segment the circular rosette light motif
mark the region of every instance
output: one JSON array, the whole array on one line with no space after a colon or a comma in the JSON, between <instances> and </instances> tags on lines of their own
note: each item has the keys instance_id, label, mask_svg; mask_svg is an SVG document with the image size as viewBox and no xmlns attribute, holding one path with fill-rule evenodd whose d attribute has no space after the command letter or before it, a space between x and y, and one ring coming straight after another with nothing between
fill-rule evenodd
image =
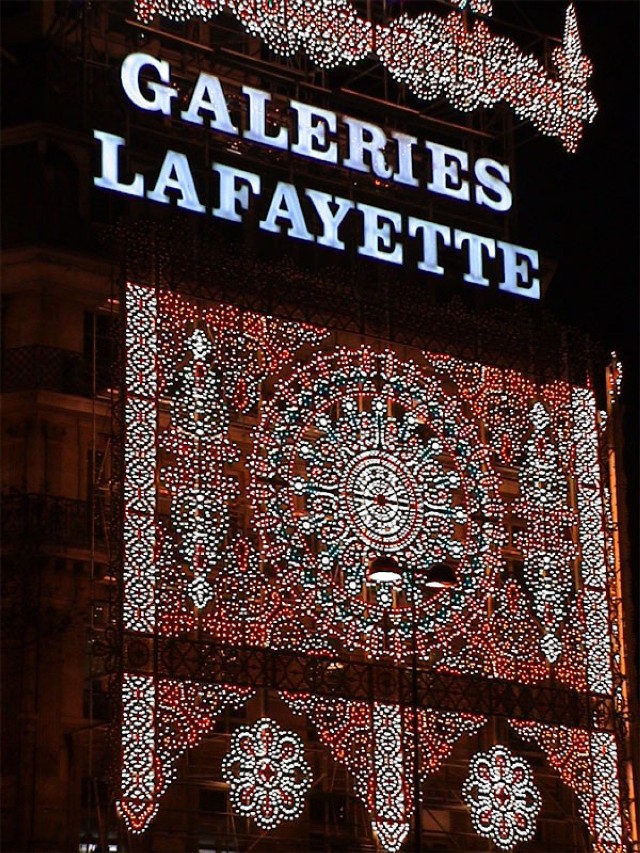
<instances>
[{"instance_id":1,"label":"circular rosette light motif","mask_svg":"<svg viewBox=\"0 0 640 853\"><path fill-rule=\"evenodd\" d=\"M304 797L311 784L311 770L303 755L303 743L295 733L284 730L272 719L262 718L254 724L241 727L235 731L231 739L230 748L222 763L222 775L230 787L230 797L235 812L242 816L251 816L262 830L275 829L282 821L296 819L302 812Z\"/></svg>"},{"instance_id":2,"label":"circular rosette light motif","mask_svg":"<svg viewBox=\"0 0 640 853\"><path fill-rule=\"evenodd\" d=\"M251 493L255 521L264 551L275 570L275 581L288 601L294 598L306 617L314 619L313 636L339 638L350 650L361 648L376 658L388 653L400 659L412 650L415 614L418 650L426 657L450 608L463 609L473 600L476 607L489 593L500 558L502 505L498 493L498 479L490 468L489 455L453 386L446 389L430 363L403 362L390 352L376 353L365 347L354 352L344 349L318 354L312 362L299 367L276 387L273 399L266 405L254 438ZM426 571L432 563L445 561L454 567L460 579L457 589L448 594L448 608L442 608L444 594L434 596L426 585ZM402 578L394 584L369 583L366 570L370 560L382 555L396 559Z\"/></svg>"},{"instance_id":3,"label":"circular rosette light motif","mask_svg":"<svg viewBox=\"0 0 640 853\"><path fill-rule=\"evenodd\" d=\"M476 832L492 841L502 850L509 851L518 843L529 840L534 836L537 817L541 807L541 797L534 783L530 767L524 760L516 757L504 746L498 744L486 753L478 753L471 759L469 775L463 786L462 795L471 811L471 817Z\"/></svg>"}]
</instances>

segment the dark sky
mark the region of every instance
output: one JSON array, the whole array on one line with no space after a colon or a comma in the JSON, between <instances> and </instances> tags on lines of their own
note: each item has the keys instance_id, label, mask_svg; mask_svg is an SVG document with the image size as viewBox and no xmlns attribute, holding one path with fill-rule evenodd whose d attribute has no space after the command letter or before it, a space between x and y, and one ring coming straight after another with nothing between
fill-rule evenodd
<instances>
[{"instance_id":1,"label":"dark sky","mask_svg":"<svg viewBox=\"0 0 640 853\"><path fill-rule=\"evenodd\" d=\"M638 198L639 16L640 4L634 0L578 0L576 6L584 51L592 60L594 68L591 86L600 109L593 124L587 127L577 155L567 154L557 140L540 137L520 147L518 159L517 192L520 208L520 228L533 245L559 261L558 271L549 291L548 304L566 319L592 331L608 346L623 350L627 360L637 362L638 330ZM561 35L566 2L523 0L509 4L523 23L529 22L550 34Z\"/></svg>"}]
</instances>

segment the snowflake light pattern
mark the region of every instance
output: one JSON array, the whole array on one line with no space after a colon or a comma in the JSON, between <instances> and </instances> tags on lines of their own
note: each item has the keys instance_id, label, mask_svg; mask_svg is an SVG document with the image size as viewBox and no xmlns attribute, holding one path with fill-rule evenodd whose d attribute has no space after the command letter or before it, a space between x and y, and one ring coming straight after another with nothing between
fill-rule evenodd
<instances>
[{"instance_id":1,"label":"snowflake light pattern","mask_svg":"<svg viewBox=\"0 0 640 853\"><path fill-rule=\"evenodd\" d=\"M263 718L251 725L242 726L233 733L228 753L223 760L222 773L230 788L231 802L236 813L242 816L251 816L260 828L266 830L275 829L283 820L293 820L301 814L305 795L311 784L311 770L304 757L302 740L294 733L283 730L273 719Z\"/></svg>"},{"instance_id":2,"label":"snowflake light pattern","mask_svg":"<svg viewBox=\"0 0 640 853\"><path fill-rule=\"evenodd\" d=\"M529 840L534 836L537 816L541 807L541 797L534 783L529 765L523 760L514 756L506 747L498 744L485 753L478 753L471 759L469 775L463 786L462 795L470 810L474 827L479 834L490 839L502 850L509 851L518 843Z\"/></svg>"},{"instance_id":3,"label":"snowflake light pattern","mask_svg":"<svg viewBox=\"0 0 640 853\"><path fill-rule=\"evenodd\" d=\"M530 121L543 134L559 138L569 151L575 151L582 136L584 124L592 123L598 108L588 86L593 64L583 55L574 5L568 5L562 44L551 53L556 73L550 76L544 64L506 37L493 35L486 21L479 19L469 22L459 12L467 7L473 13L490 17L492 10L491 0L451 0L456 9L445 17L428 12L414 17L404 14L386 24L374 24L360 16L351 0L184 0L135 0L134 9L138 19L148 24L157 14L182 22L196 16L208 20L225 9L234 15L251 35L259 37L279 56L288 57L302 49L319 67L328 68L355 64L373 52L397 81L406 85L418 97L428 101L444 96L455 108L466 111L493 106L502 101L510 105L519 117Z\"/></svg>"}]
</instances>

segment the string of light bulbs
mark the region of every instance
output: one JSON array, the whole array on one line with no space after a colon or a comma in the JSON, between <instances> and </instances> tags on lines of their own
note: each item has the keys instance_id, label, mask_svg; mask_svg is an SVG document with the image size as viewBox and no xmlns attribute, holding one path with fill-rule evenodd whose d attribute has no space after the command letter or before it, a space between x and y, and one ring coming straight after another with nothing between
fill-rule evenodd
<instances>
[{"instance_id":1,"label":"string of light bulbs","mask_svg":"<svg viewBox=\"0 0 640 853\"><path fill-rule=\"evenodd\" d=\"M414 17L404 14L386 24L376 24L360 16L351 0L134 0L135 16L147 25L157 16L182 23L198 16L207 22L223 11L231 12L250 35L261 39L279 57L292 57L301 50L315 65L326 69L354 65L373 54L395 79L422 100L431 101L442 96L455 108L465 112L506 102L520 118L530 122L544 135L559 138L567 151L576 152L586 124L592 123L598 108L587 84L593 69L591 61L583 54L574 4L567 7L562 43L552 53L553 74L536 56L525 52L511 39L493 34L486 19L492 15L492 0L450 0L454 9L446 16L426 12ZM465 18L459 11L466 9L482 17Z\"/></svg>"}]
</instances>

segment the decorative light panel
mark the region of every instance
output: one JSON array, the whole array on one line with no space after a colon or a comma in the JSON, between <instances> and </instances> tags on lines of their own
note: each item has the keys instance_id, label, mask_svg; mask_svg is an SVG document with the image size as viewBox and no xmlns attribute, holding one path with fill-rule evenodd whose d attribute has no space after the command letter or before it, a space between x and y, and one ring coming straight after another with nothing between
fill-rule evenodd
<instances>
[{"instance_id":1,"label":"decorative light panel","mask_svg":"<svg viewBox=\"0 0 640 853\"><path fill-rule=\"evenodd\" d=\"M581 571L584 583L579 599L583 608L585 621L585 640L587 647L587 678L590 690L600 693L610 693L612 689L612 673L608 607L605 533L598 452L595 399L587 389L575 388L572 395L572 406L575 446L575 473L577 485L577 505L579 520L579 536L582 560Z\"/></svg>"},{"instance_id":2,"label":"decorative light panel","mask_svg":"<svg viewBox=\"0 0 640 853\"><path fill-rule=\"evenodd\" d=\"M252 695L253 690L222 685L204 685L186 681L181 682L125 673L122 688L123 718L122 729L123 758L120 799L117 805L131 832L142 833L157 812L159 800L175 777L177 761L188 748L196 746L204 735L212 729L219 714L226 707L240 705Z\"/></svg>"},{"instance_id":3,"label":"decorative light panel","mask_svg":"<svg viewBox=\"0 0 640 853\"><path fill-rule=\"evenodd\" d=\"M471 759L469 774L463 786L462 795L470 810L474 829L481 835L490 839L501 850L510 851L519 843L532 839L535 833L537 817L541 807L541 796L534 783L531 769L525 761L514 756L507 747L498 744L485 753L478 753Z\"/></svg>"},{"instance_id":4,"label":"decorative light panel","mask_svg":"<svg viewBox=\"0 0 640 853\"><path fill-rule=\"evenodd\" d=\"M533 596L534 611L542 626L544 634L541 640L541 646L548 661L555 662L562 650L562 645L557 633L566 616L568 603L573 591L573 561L578 553L572 537L576 516L569 504L569 483L560 463L560 453L549 430L551 419L542 403L535 403L530 412L531 423L530 438L525 442L523 464L520 470L520 488L522 497L516 502L515 509L526 522L525 532L518 544L524 555L524 579Z\"/></svg>"},{"instance_id":5,"label":"decorative light panel","mask_svg":"<svg viewBox=\"0 0 640 853\"><path fill-rule=\"evenodd\" d=\"M155 476L157 439L157 378L154 361L157 345L155 328L157 313L155 295L147 289L131 285L126 294L127 323L125 344L127 349L126 382L128 391L125 406L126 431L124 457L125 468L124 499L125 524L124 529L124 623L126 630L151 631L155 623L154 518L156 497L154 480Z\"/></svg>"},{"instance_id":6,"label":"decorative light panel","mask_svg":"<svg viewBox=\"0 0 640 853\"><path fill-rule=\"evenodd\" d=\"M119 810L136 833L147 828L184 752L210 732L221 709L247 701L253 690L230 682L157 677L152 666L154 644L203 642L296 652L322 667L346 657L383 664L404 678L412 666L473 685L494 679L531 687L555 684L610 700L614 682L609 606L610 550L598 454L597 409L592 391L557 382L541 385L509 371L415 350L410 357L299 322L284 321L223 305L208 306L167 291L131 284L126 287L126 347L123 612L126 641L139 651L126 657L123 687L123 762ZM321 742L348 768L383 848L396 853L406 838L416 806L413 779L436 772L463 734L477 731L487 719L484 715L405 706L388 701L341 699L288 693L282 699L314 722ZM595 711L589 729L542 725L533 706L531 719L512 720L520 734L535 738L565 782L575 790L596 845L610 853L622 834L615 739ZM235 809L266 829L299 812L307 786L303 757L270 720L240 733L224 766ZM507 808L499 824L485 815L477 761L469 800L477 829L507 843L530 831L530 819ZM429 567L442 562L454 571L457 583L450 589L432 590L427 583ZM372 582L366 568L381 554L397 562L398 578ZM280 780L273 755L292 754L293 772ZM581 769L567 771L561 743L568 743ZM500 753L505 775L521 764Z\"/></svg>"},{"instance_id":7,"label":"decorative light panel","mask_svg":"<svg viewBox=\"0 0 640 853\"><path fill-rule=\"evenodd\" d=\"M380 703L368 704L363 702L299 695L281 694L294 712L309 717L318 731L320 740L331 752L334 759L345 765L353 777L355 790L369 812L373 829L383 849L392 853L398 853L410 829L410 822L415 809L413 777L417 771L421 781L439 769L462 736L477 731L486 721L483 716L419 710L417 717L417 737L415 730L413 709ZM419 764L416 772L416 753Z\"/></svg>"},{"instance_id":8,"label":"decorative light panel","mask_svg":"<svg viewBox=\"0 0 640 853\"><path fill-rule=\"evenodd\" d=\"M279 56L290 57L302 49L312 62L323 68L353 65L373 53L397 81L404 84L419 98L430 101L443 96L454 107L465 112L506 102L519 117L529 121L543 134L559 138L569 151L576 151L585 124L592 123L598 108L588 86L593 64L583 55L574 4L567 8L562 44L551 53L556 72L551 75L540 60L525 52L512 40L492 33L485 19L468 19L459 12L465 9L488 18L492 11L491 0L452 0L453 11L446 16L426 12L415 17L404 14L386 24L374 24L360 16L351 0L155 0L134 0L134 10L137 18L147 24L157 15L184 22L196 16L208 20L225 9L236 17L249 33L260 38Z\"/></svg>"},{"instance_id":9,"label":"decorative light panel","mask_svg":"<svg viewBox=\"0 0 640 853\"><path fill-rule=\"evenodd\" d=\"M591 831L595 853L618 853L623 850L620 808L617 746L613 734L609 732L592 732L538 723L512 721L512 726L524 739L536 742L547 756L550 766L558 771L562 779L576 794L581 815Z\"/></svg>"}]
</instances>

